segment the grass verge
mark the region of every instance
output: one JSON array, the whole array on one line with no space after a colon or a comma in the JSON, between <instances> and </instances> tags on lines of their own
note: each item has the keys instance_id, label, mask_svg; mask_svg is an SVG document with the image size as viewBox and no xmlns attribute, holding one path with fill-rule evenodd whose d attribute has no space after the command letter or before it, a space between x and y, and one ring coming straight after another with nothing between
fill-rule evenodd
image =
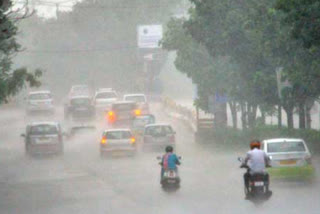
<instances>
[{"instance_id":1,"label":"grass verge","mask_svg":"<svg viewBox=\"0 0 320 214\"><path fill-rule=\"evenodd\" d=\"M297 129L279 128L276 126L260 126L252 129L248 129L242 130L230 128L229 127L225 128L218 127L212 130L208 130L204 132L200 133L196 133L196 137L198 142L215 142L223 145L229 147L241 147L248 148L249 142L254 139L265 140L263 139L278 138L301 138L305 140L309 148L312 153L320 154L320 132L316 130L305 130Z\"/></svg>"},{"instance_id":2,"label":"grass verge","mask_svg":"<svg viewBox=\"0 0 320 214\"><path fill-rule=\"evenodd\" d=\"M272 178L279 178L300 179L309 179L314 177L315 173L314 167L313 167L310 165L307 166L301 167L286 167L274 168L270 168L269 167L268 172Z\"/></svg>"}]
</instances>

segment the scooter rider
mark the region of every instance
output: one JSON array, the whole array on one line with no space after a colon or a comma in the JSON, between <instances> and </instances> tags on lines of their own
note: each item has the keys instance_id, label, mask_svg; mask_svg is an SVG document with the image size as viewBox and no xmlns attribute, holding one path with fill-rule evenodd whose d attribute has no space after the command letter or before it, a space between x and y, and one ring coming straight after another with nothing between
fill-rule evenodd
<instances>
[{"instance_id":1,"label":"scooter rider","mask_svg":"<svg viewBox=\"0 0 320 214\"><path fill-rule=\"evenodd\" d=\"M165 152L167 152L163 155L162 160L160 163L161 167L162 165L161 172L161 182L162 184L163 177L165 170L171 169L172 170L176 170L177 172L177 165L179 165L181 164L177 155L173 153L173 148L172 146L168 146L165 148Z\"/></svg>"},{"instance_id":2,"label":"scooter rider","mask_svg":"<svg viewBox=\"0 0 320 214\"><path fill-rule=\"evenodd\" d=\"M265 168L269 166L269 158L264 151L260 150L261 144L262 143L258 140L252 140L250 144L250 151L248 151L246 157L242 166L248 166L250 170L246 173L244 175L244 180L246 189L249 190L249 181L251 176L255 174L264 174L265 176L265 180L267 183L266 189L268 193L272 193L269 190L269 176L267 172L266 174Z\"/></svg>"}]
</instances>

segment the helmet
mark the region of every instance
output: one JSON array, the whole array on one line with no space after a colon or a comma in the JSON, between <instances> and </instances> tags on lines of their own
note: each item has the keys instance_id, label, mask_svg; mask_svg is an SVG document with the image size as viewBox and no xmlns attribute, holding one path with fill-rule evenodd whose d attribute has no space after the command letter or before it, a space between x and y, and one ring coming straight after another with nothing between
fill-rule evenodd
<instances>
[{"instance_id":1,"label":"helmet","mask_svg":"<svg viewBox=\"0 0 320 214\"><path fill-rule=\"evenodd\" d=\"M254 140L250 142L250 148L253 149L255 148L260 149L261 143L259 140Z\"/></svg>"},{"instance_id":2,"label":"helmet","mask_svg":"<svg viewBox=\"0 0 320 214\"><path fill-rule=\"evenodd\" d=\"M165 149L166 152L173 152L173 147L171 146L167 146Z\"/></svg>"}]
</instances>

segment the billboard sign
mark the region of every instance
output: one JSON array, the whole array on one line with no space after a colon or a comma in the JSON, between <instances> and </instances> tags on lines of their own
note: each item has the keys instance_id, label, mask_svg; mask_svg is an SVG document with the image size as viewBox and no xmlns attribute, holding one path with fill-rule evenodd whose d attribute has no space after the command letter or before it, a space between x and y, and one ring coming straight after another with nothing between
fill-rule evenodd
<instances>
[{"instance_id":1,"label":"billboard sign","mask_svg":"<svg viewBox=\"0 0 320 214\"><path fill-rule=\"evenodd\" d=\"M160 48L159 42L162 40L163 36L163 30L162 25L139 25L137 29L138 37L138 48Z\"/></svg>"}]
</instances>

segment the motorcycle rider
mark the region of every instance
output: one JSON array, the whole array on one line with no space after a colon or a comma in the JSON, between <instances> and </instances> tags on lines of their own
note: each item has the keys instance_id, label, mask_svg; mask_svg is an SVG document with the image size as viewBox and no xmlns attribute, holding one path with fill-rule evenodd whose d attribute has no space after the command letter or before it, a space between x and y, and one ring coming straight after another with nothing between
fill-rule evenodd
<instances>
[{"instance_id":1,"label":"motorcycle rider","mask_svg":"<svg viewBox=\"0 0 320 214\"><path fill-rule=\"evenodd\" d=\"M162 183L163 179L163 177L165 170L169 170L168 169L177 171L177 165L179 165L181 164L177 155L173 153L173 147L169 145L169 146L166 147L165 150L166 153L163 155L162 160L160 163L161 167L162 165L161 172L161 179L160 183Z\"/></svg>"},{"instance_id":2,"label":"motorcycle rider","mask_svg":"<svg viewBox=\"0 0 320 214\"><path fill-rule=\"evenodd\" d=\"M264 151L260 150L261 144L262 143L258 140L254 140L250 142L250 149L252 149L248 151L242 167L247 166L249 167L249 171L244 174L244 177L245 187L248 193L249 191L249 185L250 177L255 174L264 174L265 176L265 180L267 184L266 186L266 190L268 194L271 194L271 191L269 191L269 176L267 172L266 174L265 168L270 166L269 163L270 159L269 158Z\"/></svg>"}]
</instances>

